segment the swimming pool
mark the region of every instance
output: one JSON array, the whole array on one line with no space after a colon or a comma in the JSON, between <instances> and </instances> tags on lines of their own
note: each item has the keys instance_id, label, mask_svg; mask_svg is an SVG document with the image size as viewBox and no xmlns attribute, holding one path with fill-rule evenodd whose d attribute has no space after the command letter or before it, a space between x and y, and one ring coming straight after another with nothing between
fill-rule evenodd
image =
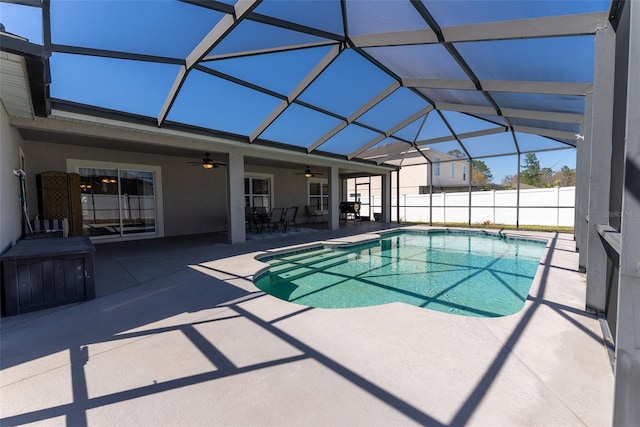
<instances>
[{"instance_id":1,"label":"swimming pool","mask_svg":"<svg viewBox=\"0 0 640 427\"><path fill-rule=\"evenodd\" d=\"M397 302L401 302L438 311L460 315L484 317L496 317L515 313L523 307L545 247L545 242L525 239L509 238L491 233L436 230L419 232L411 231L396 232L369 243L346 247L332 247L326 246L275 256L264 257L259 260L270 264L269 270L257 276L254 282L258 288L280 299L311 307L332 308L362 307Z\"/></svg>"}]
</instances>

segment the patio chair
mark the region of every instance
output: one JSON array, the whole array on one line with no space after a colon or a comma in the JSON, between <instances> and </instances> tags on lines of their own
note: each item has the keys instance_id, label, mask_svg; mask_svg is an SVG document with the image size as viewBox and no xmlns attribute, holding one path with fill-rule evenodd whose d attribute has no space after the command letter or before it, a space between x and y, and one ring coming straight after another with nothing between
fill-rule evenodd
<instances>
[{"instance_id":1,"label":"patio chair","mask_svg":"<svg viewBox=\"0 0 640 427\"><path fill-rule=\"evenodd\" d=\"M252 229L253 223L253 208L249 206L245 206L245 231L249 233Z\"/></svg>"},{"instance_id":2,"label":"patio chair","mask_svg":"<svg viewBox=\"0 0 640 427\"><path fill-rule=\"evenodd\" d=\"M274 208L271 213L269 218L269 222L268 224L270 232L272 232L283 226L283 221L285 210L284 208Z\"/></svg>"},{"instance_id":3,"label":"patio chair","mask_svg":"<svg viewBox=\"0 0 640 427\"><path fill-rule=\"evenodd\" d=\"M49 237L68 237L69 229L67 218L57 219L41 219L37 218L34 220L29 220L30 227L29 233L24 237L28 238Z\"/></svg>"},{"instance_id":4,"label":"patio chair","mask_svg":"<svg viewBox=\"0 0 640 427\"><path fill-rule=\"evenodd\" d=\"M317 209L314 207L310 205L306 205L305 207L306 213L308 220L308 222L315 222L319 219L318 218L322 219L323 215L322 211Z\"/></svg>"},{"instance_id":5,"label":"patio chair","mask_svg":"<svg viewBox=\"0 0 640 427\"><path fill-rule=\"evenodd\" d=\"M297 232L298 226L296 222L296 218L299 207L295 206L296 207L291 207L286 209L284 216L283 229L285 233L292 224Z\"/></svg>"}]
</instances>

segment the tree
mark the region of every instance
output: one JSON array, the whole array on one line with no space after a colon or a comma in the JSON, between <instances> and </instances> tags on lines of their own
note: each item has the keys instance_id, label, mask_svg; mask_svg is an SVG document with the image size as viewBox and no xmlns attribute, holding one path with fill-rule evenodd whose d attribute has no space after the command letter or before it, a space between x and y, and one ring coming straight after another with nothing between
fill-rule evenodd
<instances>
[{"instance_id":1,"label":"tree","mask_svg":"<svg viewBox=\"0 0 640 427\"><path fill-rule=\"evenodd\" d=\"M524 160L523 170L521 172L521 177L520 179L522 183L538 187L540 184L542 173L539 162L535 153L527 153Z\"/></svg>"},{"instance_id":2,"label":"tree","mask_svg":"<svg viewBox=\"0 0 640 427\"><path fill-rule=\"evenodd\" d=\"M506 188L509 189L513 189L517 187L517 175L506 175L502 180L501 185Z\"/></svg>"},{"instance_id":3,"label":"tree","mask_svg":"<svg viewBox=\"0 0 640 427\"><path fill-rule=\"evenodd\" d=\"M576 173L575 169L572 169L565 165L559 171L555 173L554 177L554 181L560 186L576 186Z\"/></svg>"},{"instance_id":4,"label":"tree","mask_svg":"<svg viewBox=\"0 0 640 427\"><path fill-rule=\"evenodd\" d=\"M447 154L458 159L461 159L466 157L465 154L458 149L454 149L447 152Z\"/></svg>"},{"instance_id":5,"label":"tree","mask_svg":"<svg viewBox=\"0 0 640 427\"><path fill-rule=\"evenodd\" d=\"M551 168L545 167L546 168L541 168L540 173L539 186L547 188L556 186L555 177L554 173Z\"/></svg>"},{"instance_id":6,"label":"tree","mask_svg":"<svg viewBox=\"0 0 640 427\"><path fill-rule=\"evenodd\" d=\"M493 176L490 169L484 161L478 160L472 160L471 163L472 170L471 174L472 178L472 185L478 186L482 186L492 182Z\"/></svg>"}]
</instances>

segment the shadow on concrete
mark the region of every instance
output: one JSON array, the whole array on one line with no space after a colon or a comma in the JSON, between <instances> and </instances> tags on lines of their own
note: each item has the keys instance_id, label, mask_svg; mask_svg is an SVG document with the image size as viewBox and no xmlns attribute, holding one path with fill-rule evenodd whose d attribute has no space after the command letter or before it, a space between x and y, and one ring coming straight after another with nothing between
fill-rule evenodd
<instances>
[{"instance_id":1,"label":"shadow on concrete","mask_svg":"<svg viewBox=\"0 0 640 427\"><path fill-rule=\"evenodd\" d=\"M69 353L73 392L73 403L0 418L0 425L13 425L47 421L57 417L66 416L66 425L87 426L87 410L197 384L204 383L271 367L310 359L322 365L360 389L381 400L420 425L431 426L464 426L469 421L498 375L537 309L544 304L574 323L564 311L576 314L575 309L547 302L544 298L552 252L556 245L557 235L550 242L538 293L530 298L531 304L483 376L449 424L444 424L423 410L407 402L364 377L278 328L275 323L287 318L293 318L314 309L306 308L267 322L241 306L246 300L264 298L262 292L247 292L218 279L184 267L200 258L210 261L212 253L187 257L189 262L174 272L96 300L90 301L50 315L50 326L39 322L37 329L20 324L3 329L2 370L62 351ZM216 370L192 375L91 398L88 394L85 366L89 358L87 345L148 337L169 331L179 331L207 358L216 366ZM298 350L301 354L241 367L236 365L220 351L216 344L200 333L195 327L200 324L225 321L234 318L242 318L282 340ZM185 313L194 313L212 308L227 309L222 317L176 325L133 331L137 328ZM226 247L226 256L261 249L260 245L235 245L238 247ZM583 327L575 324L594 339L602 340ZM235 279L250 279L238 275Z\"/></svg>"}]
</instances>

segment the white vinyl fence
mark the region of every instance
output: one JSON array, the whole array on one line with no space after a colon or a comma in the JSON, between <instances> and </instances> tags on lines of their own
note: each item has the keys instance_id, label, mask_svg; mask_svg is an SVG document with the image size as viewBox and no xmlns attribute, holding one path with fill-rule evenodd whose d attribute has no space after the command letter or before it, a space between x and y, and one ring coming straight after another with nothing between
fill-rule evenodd
<instances>
[{"instance_id":1,"label":"white vinyl fence","mask_svg":"<svg viewBox=\"0 0 640 427\"><path fill-rule=\"evenodd\" d=\"M519 225L574 226L575 192L575 187L557 187L551 188L520 189L519 212ZM400 222L429 222L431 213L433 222L446 222L469 223L469 205L470 197L468 192L457 193L433 193L432 198L433 207L429 207L430 195L400 195ZM486 223L516 225L518 203L516 190L492 190L471 192L471 223ZM374 205L374 212L381 212L381 197L375 197L373 201ZM395 197L392 201L392 221L398 219Z\"/></svg>"}]
</instances>

